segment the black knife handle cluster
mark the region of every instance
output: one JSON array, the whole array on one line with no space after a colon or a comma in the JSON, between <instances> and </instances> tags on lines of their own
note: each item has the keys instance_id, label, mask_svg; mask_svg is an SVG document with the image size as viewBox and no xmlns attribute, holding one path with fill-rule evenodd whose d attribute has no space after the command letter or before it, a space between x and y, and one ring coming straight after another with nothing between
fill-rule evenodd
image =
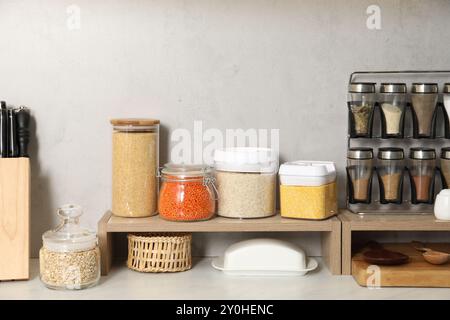
<instances>
[{"instance_id":1,"label":"black knife handle cluster","mask_svg":"<svg viewBox=\"0 0 450 320\"><path fill-rule=\"evenodd\" d=\"M14 109L7 107L5 102L1 100L0 119L0 157L4 158L25 157L29 157L28 147L30 138L29 123L30 125L30 114L29 109L22 107Z\"/></svg>"}]
</instances>

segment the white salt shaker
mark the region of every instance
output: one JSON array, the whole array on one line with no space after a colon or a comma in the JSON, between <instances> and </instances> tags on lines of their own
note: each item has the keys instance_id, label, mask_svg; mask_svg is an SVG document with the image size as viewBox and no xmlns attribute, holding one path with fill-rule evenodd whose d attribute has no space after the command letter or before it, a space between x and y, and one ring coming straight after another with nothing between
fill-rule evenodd
<instances>
[{"instance_id":1,"label":"white salt shaker","mask_svg":"<svg viewBox=\"0 0 450 320\"><path fill-rule=\"evenodd\" d=\"M442 220L450 220L450 189L444 189L437 195L434 207L434 213L437 219Z\"/></svg>"}]
</instances>

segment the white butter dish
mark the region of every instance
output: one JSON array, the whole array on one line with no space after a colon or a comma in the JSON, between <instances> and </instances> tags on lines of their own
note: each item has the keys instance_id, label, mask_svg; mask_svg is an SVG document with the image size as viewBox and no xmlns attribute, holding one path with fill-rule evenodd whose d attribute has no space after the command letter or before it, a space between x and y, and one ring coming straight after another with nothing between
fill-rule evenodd
<instances>
[{"instance_id":1,"label":"white butter dish","mask_svg":"<svg viewBox=\"0 0 450 320\"><path fill-rule=\"evenodd\" d=\"M216 269L220 270L227 274L233 275L256 276L302 276L318 267L317 261L312 258L308 259L302 249L288 242L274 239L253 239L239 242L234 244L227 248L223 257L217 257L212 262L212 266Z\"/></svg>"}]
</instances>

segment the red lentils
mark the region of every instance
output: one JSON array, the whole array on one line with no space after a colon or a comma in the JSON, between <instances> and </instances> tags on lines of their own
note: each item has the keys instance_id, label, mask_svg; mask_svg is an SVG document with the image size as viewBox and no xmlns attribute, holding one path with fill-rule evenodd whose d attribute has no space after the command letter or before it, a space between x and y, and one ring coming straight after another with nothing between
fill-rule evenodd
<instances>
[{"instance_id":1,"label":"red lentils","mask_svg":"<svg viewBox=\"0 0 450 320\"><path fill-rule=\"evenodd\" d=\"M162 185L159 198L159 212L162 218L175 221L196 221L209 219L214 215L215 209L215 201L214 192L211 187L212 181L206 180L204 175L186 177L186 170L181 174L174 174L173 170L166 170L170 175L166 173L163 168L162 175Z\"/></svg>"}]
</instances>

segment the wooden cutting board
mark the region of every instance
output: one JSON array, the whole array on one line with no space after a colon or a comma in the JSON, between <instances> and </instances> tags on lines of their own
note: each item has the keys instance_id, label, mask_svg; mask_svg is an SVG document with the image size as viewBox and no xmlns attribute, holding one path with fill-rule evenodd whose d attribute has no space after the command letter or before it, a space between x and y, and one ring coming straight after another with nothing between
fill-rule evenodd
<instances>
[{"instance_id":1,"label":"wooden cutting board","mask_svg":"<svg viewBox=\"0 0 450 320\"><path fill-rule=\"evenodd\" d=\"M450 262L443 265L434 265L430 264L424 260L420 252L414 249L408 242L407 244L383 244L384 248L405 254L410 257L410 262L404 265L392 266L374 266L364 261L362 253L369 248L365 248L355 254L352 259L352 274L357 283L362 286L399 287L450 287ZM450 253L450 244L438 244L425 244L426 247L436 250Z\"/></svg>"}]
</instances>

